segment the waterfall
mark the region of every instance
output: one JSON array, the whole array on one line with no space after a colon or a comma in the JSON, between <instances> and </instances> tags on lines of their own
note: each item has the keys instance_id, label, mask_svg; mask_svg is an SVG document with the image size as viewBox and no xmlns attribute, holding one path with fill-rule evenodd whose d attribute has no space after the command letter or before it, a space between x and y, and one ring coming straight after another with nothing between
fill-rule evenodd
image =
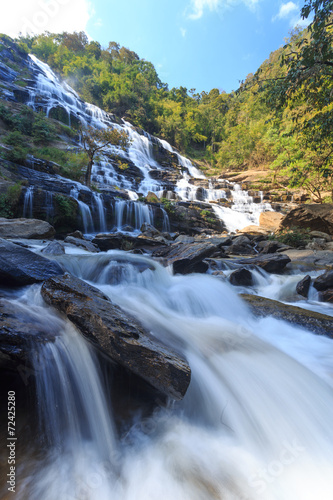
<instances>
[{"instance_id":1,"label":"waterfall","mask_svg":"<svg viewBox=\"0 0 333 500\"><path fill-rule=\"evenodd\" d=\"M94 193L93 196L95 202L97 207L99 218L99 222L100 228L98 229L102 232L106 232L107 231L107 227L105 214L105 210L102 195L99 193Z\"/></svg>"},{"instance_id":2,"label":"waterfall","mask_svg":"<svg viewBox=\"0 0 333 500\"><path fill-rule=\"evenodd\" d=\"M160 207L163 214L162 232L170 232L170 226L169 217L165 209L161 207Z\"/></svg>"},{"instance_id":3,"label":"waterfall","mask_svg":"<svg viewBox=\"0 0 333 500\"><path fill-rule=\"evenodd\" d=\"M46 214L46 218L49 222L50 221L53 219L54 215L53 196L53 192L49 191L46 191L45 194L45 200Z\"/></svg>"},{"instance_id":4,"label":"waterfall","mask_svg":"<svg viewBox=\"0 0 333 500\"><path fill-rule=\"evenodd\" d=\"M102 152L100 159L92 168L92 179L103 186L107 185L126 190L132 200L140 194L147 195L149 191L160 193L164 191L165 187L162 182L150 176L151 172L164 169L155 159L153 152L153 141L158 141L164 149L177 156L178 163L182 171L182 178L178 180L175 186L175 191L182 200L201 202L217 202L226 195L223 190L214 188L212 182L208 180L208 189L202 188L198 199L198 185L192 184L191 179L203 179L207 185L207 180L204 174L195 167L190 160L184 157L173 148L167 141L153 138L146 132L141 133L132 125L124 120L121 124L115 122L114 117L96 106L82 101L76 92L67 84L58 78L48 65L31 55L30 59L37 75L35 88L28 88L30 95L30 100L28 104L36 110L42 107L47 115L55 108L62 108L67 115L70 124L71 115L85 125L90 124L98 129L111 127L127 134L130 141L127 151L112 145ZM237 184L232 192L233 204L230 211L221 207L215 210L218 217L222 219L228 227L239 229L243 228L245 218L239 214L248 213L249 224L258 224L260 212L272 209L268 203L253 203L247 192L241 190ZM78 200L82 217L85 232L93 232L94 228L89 207ZM126 175L126 168L122 174L117 167L118 157L124 163L133 164L140 172L140 176ZM99 216L101 230L107 230L101 205L102 200L94 196ZM127 213L132 208L124 207ZM117 228L125 223L121 220ZM234 213L234 221L229 222Z\"/></svg>"},{"instance_id":5,"label":"waterfall","mask_svg":"<svg viewBox=\"0 0 333 500\"><path fill-rule=\"evenodd\" d=\"M93 220L90 208L87 204L82 201L78 199L79 195L79 192L77 186L73 186L73 187L70 192L70 196L72 196L78 203L78 204L80 211L85 234L92 233L96 232L95 231Z\"/></svg>"},{"instance_id":6,"label":"waterfall","mask_svg":"<svg viewBox=\"0 0 333 500\"><path fill-rule=\"evenodd\" d=\"M115 203L115 225L120 232L124 226L128 225L132 227L136 230L140 230L142 224L147 223L154 226L154 221L153 212L151 206L140 202L129 201L117 199Z\"/></svg>"},{"instance_id":7,"label":"waterfall","mask_svg":"<svg viewBox=\"0 0 333 500\"><path fill-rule=\"evenodd\" d=\"M25 218L32 218L33 216L33 196L34 186L28 186L26 190L24 197L23 216Z\"/></svg>"},{"instance_id":8,"label":"waterfall","mask_svg":"<svg viewBox=\"0 0 333 500\"><path fill-rule=\"evenodd\" d=\"M49 458L27 466L19 500L50 500L80 498L87 500L142 500L160 498L167 500L296 500L331 500L333 488L332 468L333 464L333 379L332 375L333 345L330 339L312 334L300 328L272 318L255 319L230 286L209 275L172 276L170 270L146 257L112 250L105 255L74 256L66 255L58 258L68 270L90 280L122 308L137 318L154 335L183 353L189 362L192 372L191 384L183 401L158 409L149 417L135 416L131 427L118 438L114 435L111 417L105 401L95 360L77 332L67 325L55 343L40 346L40 358L48 361L38 365L37 392L40 403L40 417L49 438ZM101 464L113 457L117 448L122 450L107 476ZM92 477L96 479L93 488L87 484Z\"/></svg>"}]
</instances>

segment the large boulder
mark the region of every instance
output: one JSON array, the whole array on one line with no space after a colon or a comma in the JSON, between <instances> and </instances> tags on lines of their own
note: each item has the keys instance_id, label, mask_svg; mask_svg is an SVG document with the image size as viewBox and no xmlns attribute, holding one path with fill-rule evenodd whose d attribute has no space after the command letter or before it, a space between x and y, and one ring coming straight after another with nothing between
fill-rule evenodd
<instances>
[{"instance_id":1,"label":"large boulder","mask_svg":"<svg viewBox=\"0 0 333 500\"><path fill-rule=\"evenodd\" d=\"M289 212L281 222L279 229L284 229L296 227L298 228L307 229L318 231L333 235L333 204L324 204L320 205L312 204L307 205L303 205Z\"/></svg>"},{"instance_id":2,"label":"large boulder","mask_svg":"<svg viewBox=\"0 0 333 500\"><path fill-rule=\"evenodd\" d=\"M278 273L282 271L285 267L291 260L287 255L281 254L265 254L263 255L261 254L253 258L249 258L238 261L239 264L257 266L263 269L267 272L272 273Z\"/></svg>"},{"instance_id":3,"label":"large boulder","mask_svg":"<svg viewBox=\"0 0 333 500\"><path fill-rule=\"evenodd\" d=\"M272 211L266 211L268 212L264 212L260 213L259 218L259 222L260 228L264 229L271 232L275 232L279 227L280 224L284 217L281 213L276 212Z\"/></svg>"},{"instance_id":4,"label":"large boulder","mask_svg":"<svg viewBox=\"0 0 333 500\"><path fill-rule=\"evenodd\" d=\"M217 250L217 246L207 241L205 242L198 242L187 244L173 244L168 247L158 250L153 253L153 257L162 257L166 265L173 265L173 269L175 273L186 274L194 272L199 272L203 273L207 271L209 266L204 260L214 254Z\"/></svg>"},{"instance_id":5,"label":"large boulder","mask_svg":"<svg viewBox=\"0 0 333 500\"><path fill-rule=\"evenodd\" d=\"M240 294L240 296L249 306L254 315L260 317L264 317L271 316L275 318L284 320L307 329L318 335L325 335L333 339L332 324L332 317L323 314L298 307L289 305L273 300L259 296L247 294Z\"/></svg>"},{"instance_id":6,"label":"large boulder","mask_svg":"<svg viewBox=\"0 0 333 500\"><path fill-rule=\"evenodd\" d=\"M175 352L161 343L142 328L138 322L109 300L102 292L79 279L67 274L63 276L49 279L42 285L42 295L45 301L66 315L78 328L87 340L105 355L142 378L165 395L177 400L181 399L185 394L190 381L190 369L186 361Z\"/></svg>"},{"instance_id":7,"label":"large boulder","mask_svg":"<svg viewBox=\"0 0 333 500\"><path fill-rule=\"evenodd\" d=\"M0 218L0 238L12 238L35 239L44 239L53 238L55 234L55 229L48 222L40 220L34 219L24 219L26 218L12 219Z\"/></svg>"},{"instance_id":8,"label":"large boulder","mask_svg":"<svg viewBox=\"0 0 333 500\"><path fill-rule=\"evenodd\" d=\"M59 264L18 245L0 238L0 285L11 286L22 286L43 281L51 277L63 274L64 272L62 268Z\"/></svg>"}]
</instances>

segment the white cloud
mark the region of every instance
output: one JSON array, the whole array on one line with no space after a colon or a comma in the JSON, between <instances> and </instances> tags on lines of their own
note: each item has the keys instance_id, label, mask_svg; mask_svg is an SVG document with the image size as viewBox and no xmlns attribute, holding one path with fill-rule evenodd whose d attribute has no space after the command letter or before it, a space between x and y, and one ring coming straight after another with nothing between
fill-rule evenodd
<instances>
[{"instance_id":1,"label":"white cloud","mask_svg":"<svg viewBox=\"0 0 333 500\"><path fill-rule=\"evenodd\" d=\"M260 0L191 0L190 9L188 16L189 19L195 20L199 19L203 16L205 11L215 12L222 13L238 4L242 4L252 10Z\"/></svg>"},{"instance_id":2,"label":"white cloud","mask_svg":"<svg viewBox=\"0 0 333 500\"><path fill-rule=\"evenodd\" d=\"M72 32L75 31L85 31L88 22L93 13L89 0L13 0L12 2L8 2L2 6L0 21L0 32L13 37L17 36L21 32L22 34L33 33L38 34L46 31L58 33L64 31Z\"/></svg>"},{"instance_id":3,"label":"white cloud","mask_svg":"<svg viewBox=\"0 0 333 500\"><path fill-rule=\"evenodd\" d=\"M180 28L180 30L182 37L184 37L185 39L187 31L185 28Z\"/></svg>"},{"instance_id":4,"label":"white cloud","mask_svg":"<svg viewBox=\"0 0 333 500\"><path fill-rule=\"evenodd\" d=\"M291 1L287 2L289 3L282 4L279 11L277 15L273 17L273 21L277 20L278 19L284 19L289 17L290 15L296 13L294 12L299 10L299 9L298 5Z\"/></svg>"}]
</instances>

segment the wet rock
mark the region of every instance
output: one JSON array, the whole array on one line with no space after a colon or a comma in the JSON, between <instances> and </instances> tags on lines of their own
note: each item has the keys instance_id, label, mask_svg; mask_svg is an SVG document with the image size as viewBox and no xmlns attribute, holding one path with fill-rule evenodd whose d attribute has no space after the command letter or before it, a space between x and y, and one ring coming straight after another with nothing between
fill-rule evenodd
<instances>
[{"instance_id":1,"label":"wet rock","mask_svg":"<svg viewBox=\"0 0 333 500\"><path fill-rule=\"evenodd\" d=\"M306 275L301 281L297 283L296 288L296 292L300 295L306 298L308 297L308 294L311 282L311 278L310 275Z\"/></svg>"},{"instance_id":2,"label":"wet rock","mask_svg":"<svg viewBox=\"0 0 333 500\"><path fill-rule=\"evenodd\" d=\"M65 252L64 245L61 243L57 241L52 241L43 249L42 249L41 253L49 255L55 255L53 256L65 254Z\"/></svg>"},{"instance_id":3,"label":"wet rock","mask_svg":"<svg viewBox=\"0 0 333 500\"><path fill-rule=\"evenodd\" d=\"M246 301L254 315L260 317L265 317L270 316L290 322L294 325L298 325L319 335L325 335L333 339L332 324L332 317L323 314L300 308L295 306L287 305L277 301L258 296L246 294L240 294L241 298Z\"/></svg>"},{"instance_id":4,"label":"wet rock","mask_svg":"<svg viewBox=\"0 0 333 500\"><path fill-rule=\"evenodd\" d=\"M308 205L303 205L291 211L285 216L280 225L280 229L291 228L295 227L300 228L323 232L333 236L333 204L323 204L319 205L313 204Z\"/></svg>"},{"instance_id":5,"label":"wet rock","mask_svg":"<svg viewBox=\"0 0 333 500\"><path fill-rule=\"evenodd\" d=\"M326 302L333 303L333 288L329 289L328 289L320 293L319 296L321 301Z\"/></svg>"},{"instance_id":6,"label":"wet rock","mask_svg":"<svg viewBox=\"0 0 333 500\"><path fill-rule=\"evenodd\" d=\"M287 255L281 254L273 254L261 255L256 256L256 257L245 259L238 261L239 264L248 265L252 265L257 266L263 269L267 272L272 273L278 273L282 271L285 267L291 260Z\"/></svg>"},{"instance_id":7,"label":"wet rock","mask_svg":"<svg viewBox=\"0 0 333 500\"><path fill-rule=\"evenodd\" d=\"M84 239L83 233L81 231L77 230L72 233L68 234L68 236L69 236L80 239Z\"/></svg>"},{"instance_id":8,"label":"wet rock","mask_svg":"<svg viewBox=\"0 0 333 500\"><path fill-rule=\"evenodd\" d=\"M64 241L66 241L65 242L83 249L89 252L95 252L93 253L99 252L99 250L98 246L91 242L91 241L79 238L76 238L72 236L67 236Z\"/></svg>"},{"instance_id":9,"label":"wet rock","mask_svg":"<svg viewBox=\"0 0 333 500\"><path fill-rule=\"evenodd\" d=\"M190 381L190 369L186 361L176 353L153 337L134 319L113 303L101 292L97 289L78 279L67 274L61 277L51 278L42 285L42 295L45 301L63 313L76 325L87 340L112 360L138 375L164 394L174 399L181 399L185 394Z\"/></svg>"},{"instance_id":10,"label":"wet rock","mask_svg":"<svg viewBox=\"0 0 333 500\"><path fill-rule=\"evenodd\" d=\"M194 272L205 273L208 269L208 263L203 260L214 254L218 248L213 244L209 242L196 243L182 244L177 244L175 243L166 248L157 250L158 251L153 252L153 257L163 257L166 265L173 265L173 269L175 273L186 274Z\"/></svg>"},{"instance_id":11,"label":"wet rock","mask_svg":"<svg viewBox=\"0 0 333 500\"><path fill-rule=\"evenodd\" d=\"M316 278L315 280L314 278L313 284L314 288L318 291L324 291L328 289L333 288L333 270L329 270L324 273Z\"/></svg>"},{"instance_id":12,"label":"wet rock","mask_svg":"<svg viewBox=\"0 0 333 500\"><path fill-rule=\"evenodd\" d=\"M39 318L16 305L11 301L4 299L0 299L0 368L18 371L23 376L27 376L28 366L31 371L31 340L33 336L34 344L47 341L52 342L55 337L48 322L43 322L43 318Z\"/></svg>"},{"instance_id":13,"label":"wet rock","mask_svg":"<svg viewBox=\"0 0 333 500\"><path fill-rule=\"evenodd\" d=\"M57 262L48 259L22 247L6 240L0 238L0 284L7 286L22 286L43 281L53 276L62 275L64 271Z\"/></svg>"},{"instance_id":14,"label":"wet rock","mask_svg":"<svg viewBox=\"0 0 333 500\"><path fill-rule=\"evenodd\" d=\"M127 251L137 249L144 249L154 247L160 247L165 246L167 242L163 237L159 237L151 238L147 237L143 234L138 236L125 235L121 233L109 234L101 234L96 235L92 242L94 244L102 251L107 251L111 249L121 249Z\"/></svg>"},{"instance_id":15,"label":"wet rock","mask_svg":"<svg viewBox=\"0 0 333 500\"><path fill-rule=\"evenodd\" d=\"M242 268L236 270L232 272L229 278L230 283L235 286L252 286L253 284L253 278L252 273L248 270L244 268Z\"/></svg>"},{"instance_id":16,"label":"wet rock","mask_svg":"<svg viewBox=\"0 0 333 500\"><path fill-rule=\"evenodd\" d=\"M55 234L55 230L48 222L40 220L34 219L24 219L26 218L12 219L0 218L0 238L12 238L35 239L44 239L53 238Z\"/></svg>"}]
</instances>

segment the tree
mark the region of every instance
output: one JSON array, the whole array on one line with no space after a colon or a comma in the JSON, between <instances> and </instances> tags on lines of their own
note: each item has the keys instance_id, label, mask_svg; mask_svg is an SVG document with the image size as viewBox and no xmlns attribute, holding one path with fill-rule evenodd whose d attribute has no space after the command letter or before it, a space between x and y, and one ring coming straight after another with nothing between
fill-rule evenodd
<instances>
[{"instance_id":1,"label":"tree","mask_svg":"<svg viewBox=\"0 0 333 500\"><path fill-rule=\"evenodd\" d=\"M111 145L119 146L124 150L129 144L128 136L125 132L121 132L114 128L112 129L96 129L91 126L83 127L80 130L83 147L88 156L88 163L85 175L85 183L89 188L91 184L91 177L92 167L94 159L99 152L101 152Z\"/></svg>"}]
</instances>

